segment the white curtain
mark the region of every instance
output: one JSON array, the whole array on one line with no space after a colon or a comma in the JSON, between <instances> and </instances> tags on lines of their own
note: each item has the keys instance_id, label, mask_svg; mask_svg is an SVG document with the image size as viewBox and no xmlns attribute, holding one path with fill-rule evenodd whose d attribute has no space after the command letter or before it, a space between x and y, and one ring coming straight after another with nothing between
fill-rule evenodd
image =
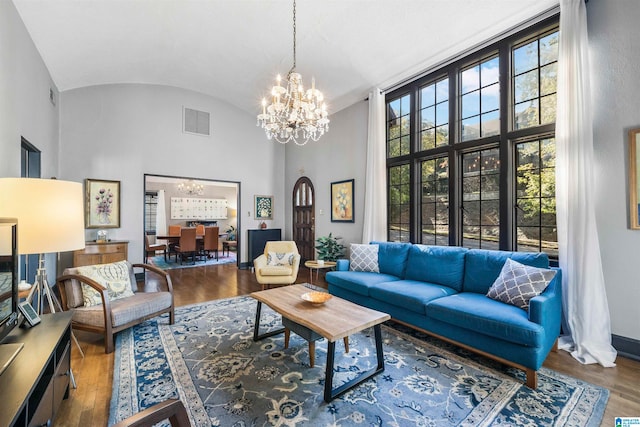
<instances>
[{"instance_id":1,"label":"white curtain","mask_svg":"<svg viewBox=\"0 0 640 427\"><path fill-rule=\"evenodd\" d=\"M387 241L387 235L386 172L385 137L385 96L377 87L369 95L368 137L366 171L364 209L363 243L367 244L372 241Z\"/></svg>"},{"instance_id":2,"label":"white curtain","mask_svg":"<svg viewBox=\"0 0 640 427\"><path fill-rule=\"evenodd\" d=\"M593 165L593 135L590 87L586 9L584 0L561 0L556 131L556 188L559 259L563 274L563 328L569 335L560 338L560 348L570 351L573 357L582 363L598 363L606 367L615 366L616 351L611 345L610 320L600 253L595 214L594 186L592 181Z\"/></svg>"},{"instance_id":3,"label":"white curtain","mask_svg":"<svg viewBox=\"0 0 640 427\"><path fill-rule=\"evenodd\" d=\"M165 190L159 190L157 197L158 197L156 209L156 235L166 235L167 233L166 205L165 198Z\"/></svg>"}]
</instances>

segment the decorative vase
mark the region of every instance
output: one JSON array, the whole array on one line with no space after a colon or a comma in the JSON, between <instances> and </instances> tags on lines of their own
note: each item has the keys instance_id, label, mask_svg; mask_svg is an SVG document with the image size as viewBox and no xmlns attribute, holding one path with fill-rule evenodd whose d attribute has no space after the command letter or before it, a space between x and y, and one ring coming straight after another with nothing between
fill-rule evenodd
<instances>
[{"instance_id":1,"label":"decorative vase","mask_svg":"<svg viewBox=\"0 0 640 427\"><path fill-rule=\"evenodd\" d=\"M267 224L263 221L262 223L261 221L260 227L261 229L265 229L267 228Z\"/></svg>"},{"instance_id":2,"label":"decorative vase","mask_svg":"<svg viewBox=\"0 0 640 427\"><path fill-rule=\"evenodd\" d=\"M98 215L98 222L101 224L107 224L110 222L109 219L109 214L106 212L100 212Z\"/></svg>"}]
</instances>

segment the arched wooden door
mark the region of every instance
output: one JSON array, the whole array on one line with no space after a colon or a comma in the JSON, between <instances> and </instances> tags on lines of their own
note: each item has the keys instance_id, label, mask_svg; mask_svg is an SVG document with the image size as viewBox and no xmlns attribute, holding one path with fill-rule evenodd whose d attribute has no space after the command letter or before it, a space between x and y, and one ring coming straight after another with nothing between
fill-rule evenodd
<instances>
[{"instance_id":1,"label":"arched wooden door","mask_svg":"<svg viewBox=\"0 0 640 427\"><path fill-rule=\"evenodd\" d=\"M313 185L308 177L301 177L296 183L293 190L293 238L301 255L302 262L315 259L315 223L314 192Z\"/></svg>"}]
</instances>

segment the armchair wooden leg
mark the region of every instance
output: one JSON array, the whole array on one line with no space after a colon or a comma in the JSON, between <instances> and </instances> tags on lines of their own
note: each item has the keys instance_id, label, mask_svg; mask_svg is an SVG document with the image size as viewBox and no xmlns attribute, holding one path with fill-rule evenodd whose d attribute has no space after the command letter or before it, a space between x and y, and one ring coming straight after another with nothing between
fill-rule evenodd
<instances>
[{"instance_id":1,"label":"armchair wooden leg","mask_svg":"<svg viewBox=\"0 0 640 427\"><path fill-rule=\"evenodd\" d=\"M109 332L105 332L105 337L104 335L105 343L105 353L108 354L113 352L114 350L114 335Z\"/></svg>"},{"instance_id":2,"label":"armchair wooden leg","mask_svg":"<svg viewBox=\"0 0 640 427\"><path fill-rule=\"evenodd\" d=\"M288 349L290 337L290 330L289 328L285 328L284 331L284 349Z\"/></svg>"},{"instance_id":3,"label":"armchair wooden leg","mask_svg":"<svg viewBox=\"0 0 640 427\"><path fill-rule=\"evenodd\" d=\"M349 353L349 344L348 337L349 336L343 338L343 340L345 349L345 353Z\"/></svg>"}]
</instances>

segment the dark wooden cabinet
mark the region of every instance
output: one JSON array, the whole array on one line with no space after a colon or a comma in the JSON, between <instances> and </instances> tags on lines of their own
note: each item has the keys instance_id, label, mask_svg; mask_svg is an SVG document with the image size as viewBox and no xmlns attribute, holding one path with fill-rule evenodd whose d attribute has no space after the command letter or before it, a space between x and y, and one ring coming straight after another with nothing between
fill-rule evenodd
<instances>
[{"instance_id":1,"label":"dark wooden cabinet","mask_svg":"<svg viewBox=\"0 0 640 427\"><path fill-rule=\"evenodd\" d=\"M0 426L18 426L22 427L33 426L52 425L58 408L62 400L68 396L70 380L71 326L71 312L41 315L41 323L31 328L16 328L2 343L22 343L24 347L8 367L0 376Z\"/></svg>"},{"instance_id":2,"label":"dark wooden cabinet","mask_svg":"<svg viewBox=\"0 0 640 427\"><path fill-rule=\"evenodd\" d=\"M251 267L253 267L253 260L263 253L267 241L277 241L281 240L281 229L253 229L248 231L248 261Z\"/></svg>"}]
</instances>

